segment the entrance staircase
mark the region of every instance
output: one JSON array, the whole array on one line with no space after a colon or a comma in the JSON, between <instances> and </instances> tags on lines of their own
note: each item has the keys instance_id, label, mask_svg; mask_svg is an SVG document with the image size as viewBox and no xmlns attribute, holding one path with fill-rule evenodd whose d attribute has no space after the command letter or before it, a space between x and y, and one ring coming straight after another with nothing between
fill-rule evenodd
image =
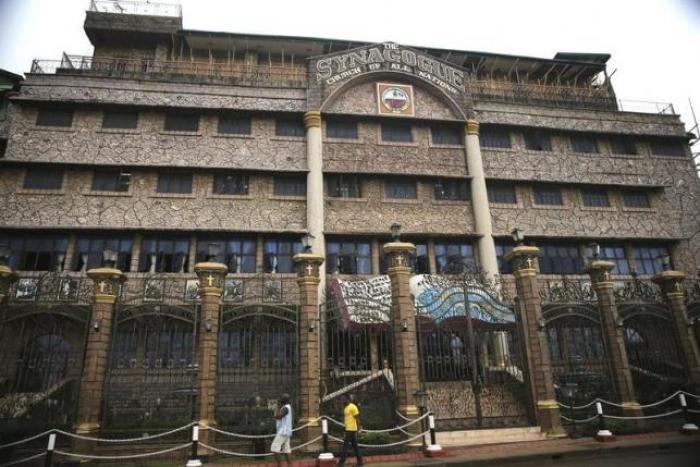
<instances>
[{"instance_id":1,"label":"entrance staircase","mask_svg":"<svg viewBox=\"0 0 700 467\"><path fill-rule=\"evenodd\" d=\"M546 433L543 433L538 425L531 427L506 428L496 429L486 429L455 431L436 432L436 442L443 447L469 446L476 445L507 443L526 442L541 441L546 440Z\"/></svg>"}]
</instances>

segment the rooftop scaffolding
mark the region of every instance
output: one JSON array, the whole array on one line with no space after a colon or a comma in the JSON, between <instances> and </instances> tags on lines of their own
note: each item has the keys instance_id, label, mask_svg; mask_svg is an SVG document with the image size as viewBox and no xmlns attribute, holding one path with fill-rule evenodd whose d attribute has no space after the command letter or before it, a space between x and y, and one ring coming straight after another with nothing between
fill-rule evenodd
<instances>
[{"instance_id":1,"label":"rooftop scaffolding","mask_svg":"<svg viewBox=\"0 0 700 467\"><path fill-rule=\"evenodd\" d=\"M106 13L157 16L182 17L182 6L179 4L151 2L147 0L143 1L131 0L91 0L88 11Z\"/></svg>"}]
</instances>

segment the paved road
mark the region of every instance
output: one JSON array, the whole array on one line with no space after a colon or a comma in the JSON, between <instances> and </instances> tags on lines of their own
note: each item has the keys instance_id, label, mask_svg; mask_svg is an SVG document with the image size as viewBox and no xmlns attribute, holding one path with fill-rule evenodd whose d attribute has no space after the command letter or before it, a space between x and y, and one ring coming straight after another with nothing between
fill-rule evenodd
<instances>
[{"instance_id":1,"label":"paved road","mask_svg":"<svg viewBox=\"0 0 700 467\"><path fill-rule=\"evenodd\" d=\"M638 453L622 453L618 454L608 453L599 456L587 457L554 459L508 463L504 465L516 467L553 466L570 467L694 467L700 467L700 450L696 445L689 447L675 447Z\"/></svg>"}]
</instances>

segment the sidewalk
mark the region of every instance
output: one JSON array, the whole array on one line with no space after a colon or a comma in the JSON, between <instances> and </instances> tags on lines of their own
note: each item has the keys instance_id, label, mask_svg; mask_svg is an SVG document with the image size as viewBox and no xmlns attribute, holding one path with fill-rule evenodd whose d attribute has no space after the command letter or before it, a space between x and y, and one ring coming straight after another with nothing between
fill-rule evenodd
<instances>
[{"instance_id":1,"label":"sidewalk","mask_svg":"<svg viewBox=\"0 0 700 467\"><path fill-rule=\"evenodd\" d=\"M600 443L591 438L547 440L545 441L448 448L442 457L434 458L427 458L420 452L412 452L390 455L368 455L364 457L365 464L387 467L399 467L425 465L436 466L454 464L475 466L500 465L510 462L541 459L546 460L564 458L588 457L602 455L611 455L627 451L641 451L680 446L696 445L700 453L700 435L685 435L675 432L665 432L618 436L615 442ZM220 461L208 465L213 467L234 466L239 467L247 465L258 467L277 467L274 462L243 463L239 460L232 460L228 463ZM311 467L316 465L315 459L294 460L293 467ZM350 458L346 465L354 465L354 458Z\"/></svg>"}]
</instances>

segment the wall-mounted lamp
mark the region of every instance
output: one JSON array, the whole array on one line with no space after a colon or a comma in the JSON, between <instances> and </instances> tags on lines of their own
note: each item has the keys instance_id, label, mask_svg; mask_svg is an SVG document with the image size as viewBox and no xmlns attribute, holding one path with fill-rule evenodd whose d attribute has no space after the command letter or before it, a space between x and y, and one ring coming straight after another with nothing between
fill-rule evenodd
<instances>
[{"instance_id":1,"label":"wall-mounted lamp","mask_svg":"<svg viewBox=\"0 0 700 467\"><path fill-rule=\"evenodd\" d=\"M392 241L396 242L400 241L401 229L401 225L398 223L393 223L390 227L391 237L392 235Z\"/></svg>"},{"instance_id":2,"label":"wall-mounted lamp","mask_svg":"<svg viewBox=\"0 0 700 467\"><path fill-rule=\"evenodd\" d=\"M91 319L90 327L96 332L98 332L100 328L101 324L101 319L97 318L92 320Z\"/></svg>"},{"instance_id":3,"label":"wall-mounted lamp","mask_svg":"<svg viewBox=\"0 0 700 467\"><path fill-rule=\"evenodd\" d=\"M315 238L312 234L308 233L307 233L302 236L301 240L303 248L303 252L306 253L311 253L312 251L312 243Z\"/></svg>"},{"instance_id":4,"label":"wall-mounted lamp","mask_svg":"<svg viewBox=\"0 0 700 467\"><path fill-rule=\"evenodd\" d=\"M590 250L591 257L595 260L599 258L601 250L600 246L597 242L593 242L587 245Z\"/></svg>"},{"instance_id":5,"label":"wall-mounted lamp","mask_svg":"<svg viewBox=\"0 0 700 467\"><path fill-rule=\"evenodd\" d=\"M221 250L221 244L218 242L209 242L207 248L207 256L206 260L209 261L216 261L217 258Z\"/></svg>"},{"instance_id":6,"label":"wall-mounted lamp","mask_svg":"<svg viewBox=\"0 0 700 467\"><path fill-rule=\"evenodd\" d=\"M524 233L521 229L517 228L515 228L511 233L511 237L518 247L519 246L523 244L525 237Z\"/></svg>"},{"instance_id":7,"label":"wall-mounted lamp","mask_svg":"<svg viewBox=\"0 0 700 467\"><path fill-rule=\"evenodd\" d=\"M545 330L546 328L547 323L545 318L544 317L540 317L538 320L538 326L540 331Z\"/></svg>"},{"instance_id":8,"label":"wall-mounted lamp","mask_svg":"<svg viewBox=\"0 0 700 467\"><path fill-rule=\"evenodd\" d=\"M671 269L670 262L670 256L667 254L662 254L656 257L657 260L660 261L662 268L663 271L667 271Z\"/></svg>"},{"instance_id":9,"label":"wall-mounted lamp","mask_svg":"<svg viewBox=\"0 0 700 467\"><path fill-rule=\"evenodd\" d=\"M115 268L117 263L118 253L117 251L111 248L106 248L103 252L103 265L109 268Z\"/></svg>"},{"instance_id":10,"label":"wall-mounted lamp","mask_svg":"<svg viewBox=\"0 0 700 467\"><path fill-rule=\"evenodd\" d=\"M617 317L616 321L615 319L615 323L617 327L618 328L623 328L624 326L624 321L621 317Z\"/></svg>"},{"instance_id":11,"label":"wall-mounted lamp","mask_svg":"<svg viewBox=\"0 0 700 467\"><path fill-rule=\"evenodd\" d=\"M308 327L308 331L310 332L314 332L316 328L316 319L310 319L309 322Z\"/></svg>"},{"instance_id":12,"label":"wall-mounted lamp","mask_svg":"<svg viewBox=\"0 0 700 467\"><path fill-rule=\"evenodd\" d=\"M404 319L402 323L402 332L408 332L408 323L407 319Z\"/></svg>"},{"instance_id":13,"label":"wall-mounted lamp","mask_svg":"<svg viewBox=\"0 0 700 467\"><path fill-rule=\"evenodd\" d=\"M206 332L212 332L213 326L213 324L211 320L210 319L206 319L204 322L204 327Z\"/></svg>"}]
</instances>

